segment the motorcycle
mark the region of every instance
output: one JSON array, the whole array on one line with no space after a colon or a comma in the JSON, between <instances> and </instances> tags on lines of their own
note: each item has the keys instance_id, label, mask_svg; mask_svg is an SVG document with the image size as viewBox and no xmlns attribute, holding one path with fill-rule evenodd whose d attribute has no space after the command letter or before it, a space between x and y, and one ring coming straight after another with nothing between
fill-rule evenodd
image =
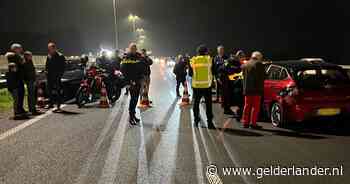
<instances>
[{"instance_id":1,"label":"motorcycle","mask_svg":"<svg viewBox=\"0 0 350 184\"><path fill-rule=\"evenodd\" d=\"M79 108L82 108L86 104L95 102L98 98L101 90L103 86L106 86L107 93L109 101L113 104L120 98L121 94L121 90L124 86L124 78L121 72L115 69L112 73L108 73L104 70L99 70L95 67L92 67L86 71L86 77L81 81L79 90L77 91L76 98L76 102Z\"/></svg>"}]
</instances>

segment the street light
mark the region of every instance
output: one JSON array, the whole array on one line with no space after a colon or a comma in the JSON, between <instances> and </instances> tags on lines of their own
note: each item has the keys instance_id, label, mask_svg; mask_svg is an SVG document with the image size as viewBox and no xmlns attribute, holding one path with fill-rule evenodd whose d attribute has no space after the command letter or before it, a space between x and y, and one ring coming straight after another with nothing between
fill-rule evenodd
<instances>
[{"instance_id":1,"label":"street light","mask_svg":"<svg viewBox=\"0 0 350 184\"><path fill-rule=\"evenodd\" d=\"M142 34L145 32L143 28L137 28L136 31L137 33Z\"/></svg>"},{"instance_id":2,"label":"street light","mask_svg":"<svg viewBox=\"0 0 350 184\"><path fill-rule=\"evenodd\" d=\"M143 40L147 38L145 35L141 35L140 34L139 39Z\"/></svg>"},{"instance_id":3,"label":"street light","mask_svg":"<svg viewBox=\"0 0 350 184\"><path fill-rule=\"evenodd\" d=\"M114 17L114 21L115 37L115 48L118 49L119 47L119 42L118 27L118 13L117 15L118 11L117 13L118 5L118 0L113 0Z\"/></svg>"},{"instance_id":4,"label":"street light","mask_svg":"<svg viewBox=\"0 0 350 184\"><path fill-rule=\"evenodd\" d=\"M137 22L140 18L136 15L130 14L128 17L129 23L130 21L133 25L133 32L136 32L136 24Z\"/></svg>"}]
</instances>

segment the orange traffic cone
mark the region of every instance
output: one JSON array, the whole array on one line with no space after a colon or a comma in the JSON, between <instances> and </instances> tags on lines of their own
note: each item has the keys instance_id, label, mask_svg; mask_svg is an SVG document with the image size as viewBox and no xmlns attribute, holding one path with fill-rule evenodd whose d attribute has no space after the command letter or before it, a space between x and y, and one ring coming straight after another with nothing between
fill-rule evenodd
<instances>
[{"instance_id":1,"label":"orange traffic cone","mask_svg":"<svg viewBox=\"0 0 350 184\"><path fill-rule=\"evenodd\" d=\"M103 84L101 89L101 93L99 107L102 108L109 108L110 106L108 99L107 92L105 85Z\"/></svg>"},{"instance_id":2,"label":"orange traffic cone","mask_svg":"<svg viewBox=\"0 0 350 184\"><path fill-rule=\"evenodd\" d=\"M39 84L37 90L37 106L40 108L44 108L46 104L45 104L44 89L43 91L42 86L43 85Z\"/></svg>"},{"instance_id":3,"label":"orange traffic cone","mask_svg":"<svg viewBox=\"0 0 350 184\"><path fill-rule=\"evenodd\" d=\"M180 106L181 105L188 105L190 104L190 100L188 91L187 82L185 82L183 96L181 100Z\"/></svg>"}]
</instances>

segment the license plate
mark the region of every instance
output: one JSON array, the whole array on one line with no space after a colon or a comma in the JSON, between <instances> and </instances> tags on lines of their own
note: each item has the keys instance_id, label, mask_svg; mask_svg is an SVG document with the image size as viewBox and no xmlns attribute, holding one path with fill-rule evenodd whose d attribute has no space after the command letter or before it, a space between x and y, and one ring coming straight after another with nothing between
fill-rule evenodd
<instances>
[{"instance_id":1,"label":"license plate","mask_svg":"<svg viewBox=\"0 0 350 184\"><path fill-rule=\"evenodd\" d=\"M340 114L341 110L338 108L325 108L323 109L319 109L317 112L318 115L321 116L334 116Z\"/></svg>"}]
</instances>

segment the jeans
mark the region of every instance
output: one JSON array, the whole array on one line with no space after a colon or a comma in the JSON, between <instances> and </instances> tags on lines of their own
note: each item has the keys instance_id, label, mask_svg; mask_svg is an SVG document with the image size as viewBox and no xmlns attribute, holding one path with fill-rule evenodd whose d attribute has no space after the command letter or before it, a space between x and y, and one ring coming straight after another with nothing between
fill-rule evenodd
<instances>
[{"instance_id":1,"label":"jeans","mask_svg":"<svg viewBox=\"0 0 350 184\"><path fill-rule=\"evenodd\" d=\"M10 92L13 99L13 105L14 115L17 116L25 113L25 110L23 109L24 95L24 86L20 86L19 88L8 91Z\"/></svg>"},{"instance_id":2,"label":"jeans","mask_svg":"<svg viewBox=\"0 0 350 184\"><path fill-rule=\"evenodd\" d=\"M31 80L29 81L25 81L25 82L27 86L28 96L27 95L28 104L28 108L30 112L36 112L36 104L37 102L35 90L36 90L35 80Z\"/></svg>"},{"instance_id":3,"label":"jeans","mask_svg":"<svg viewBox=\"0 0 350 184\"><path fill-rule=\"evenodd\" d=\"M210 123L212 123L213 116L212 107L212 97L211 88L193 88L193 98L194 102L193 109L195 121L196 122L200 121L200 112L199 107L202 96L203 97L205 98L206 110L207 121Z\"/></svg>"},{"instance_id":4,"label":"jeans","mask_svg":"<svg viewBox=\"0 0 350 184\"><path fill-rule=\"evenodd\" d=\"M131 96L129 104L129 111L130 115L134 115L136 112L136 108L140 94L141 82L139 81L137 82L131 82L131 84L129 88L130 96Z\"/></svg>"},{"instance_id":5,"label":"jeans","mask_svg":"<svg viewBox=\"0 0 350 184\"><path fill-rule=\"evenodd\" d=\"M48 90L49 94L50 101L50 105L56 104L58 108L63 102L63 91L61 82L61 78L56 78L58 79L49 79L47 83Z\"/></svg>"}]
</instances>

